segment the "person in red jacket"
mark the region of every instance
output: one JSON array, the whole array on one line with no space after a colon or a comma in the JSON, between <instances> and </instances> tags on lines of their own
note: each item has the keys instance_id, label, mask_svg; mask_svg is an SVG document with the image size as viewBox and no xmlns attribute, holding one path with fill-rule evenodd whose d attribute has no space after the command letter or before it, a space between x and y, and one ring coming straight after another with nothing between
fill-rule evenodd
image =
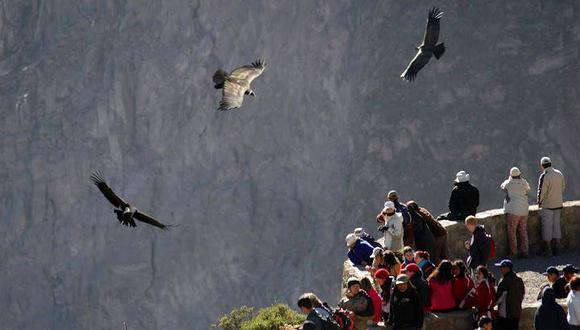
<instances>
[{"instance_id":1,"label":"person in red jacket","mask_svg":"<svg viewBox=\"0 0 580 330\"><path fill-rule=\"evenodd\" d=\"M368 277L364 277L361 281L361 286L367 293L371 299L373 303L374 311L373 321L375 325L381 321L382 311L382 302L381 298L371 283L370 279Z\"/></svg>"},{"instance_id":2,"label":"person in red jacket","mask_svg":"<svg viewBox=\"0 0 580 330\"><path fill-rule=\"evenodd\" d=\"M495 304L496 297L495 280L493 276L485 266L479 266L476 270L476 286L472 289L470 291L466 298L460 303L460 308L468 308L475 307L474 317L476 320L484 316L494 319L496 315L494 313L493 308Z\"/></svg>"},{"instance_id":3,"label":"person in red jacket","mask_svg":"<svg viewBox=\"0 0 580 330\"><path fill-rule=\"evenodd\" d=\"M453 310L456 306L453 294L452 282L453 278L452 271L452 263L448 260L443 260L437 267L429 277L428 281L429 287L430 304L432 312L447 312Z\"/></svg>"},{"instance_id":4,"label":"person in red jacket","mask_svg":"<svg viewBox=\"0 0 580 330\"><path fill-rule=\"evenodd\" d=\"M470 276L466 274L467 268L465 264L462 260L458 259L453 262L452 267L452 272L454 277L452 283L453 293L455 300L457 308L463 300L474 287L474 283Z\"/></svg>"}]
</instances>

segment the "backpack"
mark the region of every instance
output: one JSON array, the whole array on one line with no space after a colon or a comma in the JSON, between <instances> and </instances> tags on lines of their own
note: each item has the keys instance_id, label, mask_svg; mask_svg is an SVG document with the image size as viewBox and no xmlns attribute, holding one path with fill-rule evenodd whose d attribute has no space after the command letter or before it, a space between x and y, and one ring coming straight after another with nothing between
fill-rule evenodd
<instances>
[{"instance_id":1,"label":"backpack","mask_svg":"<svg viewBox=\"0 0 580 330\"><path fill-rule=\"evenodd\" d=\"M326 302L322 304L326 310L332 315L332 321L336 324L335 328L330 329L345 330L353 330L354 325L352 321L349 317L347 312L343 308L338 308L334 310L331 309ZM324 324L323 322L323 330L324 328Z\"/></svg>"},{"instance_id":2,"label":"backpack","mask_svg":"<svg viewBox=\"0 0 580 330\"><path fill-rule=\"evenodd\" d=\"M494 259L496 256L496 247L495 242L491 234L486 233L486 236L490 243L489 259Z\"/></svg>"}]
</instances>

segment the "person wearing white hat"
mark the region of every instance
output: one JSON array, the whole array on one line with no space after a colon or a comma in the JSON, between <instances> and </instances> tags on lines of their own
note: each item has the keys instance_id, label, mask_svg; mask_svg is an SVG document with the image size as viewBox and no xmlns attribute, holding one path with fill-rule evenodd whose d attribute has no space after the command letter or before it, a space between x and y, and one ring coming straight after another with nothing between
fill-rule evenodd
<instances>
[{"instance_id":1,"label":"person wearing white hat","mask_svg":"<svg viewBox=\"0 0 580 330\"><path fill-rule=\"evenodd\" d=\"M346 244L349 249L348 256L350 260L353 264L358 266L360 265L365 266L372 263L371 255L373 251L373 246L368 243L367 241L357 238L354 233L350 233L345 237Z\"/></svg>"},{"instance_id":2,"label":"person wearing white hat","mask_svg":"<svg viewBox=\"0 0 580 330\"><path fill-rule=\"evenodd\" d=\"M381 225L378 229L384 233L384 247L389 250L396 251L403 249L403 217L401 213L396 212L395 204L391 201L384 202L384 207L381 213L377 216L377 220Z\"/></svg>"},{"instance_id":3,"label":"person wearing white hat","mask_svg":"<svg viewBox=\"0 0 580 330\"><path fill-rule=\"evenodd\" d=\"M479 190L470 183L470 176L466 171L462 170L456 174L456 176L453 189L449 201L449 212L438 217L438 220L444 219L456 221L464 221L466 217L471 215L475 216L479 202Z\"/></svg>"},{"instance_id":4,"label":"person wearing white hat","mask_svg":"<svg viewBox=\"0 0 580 330\"><path fill-rule=\"evenodd\" d=\"M504 200L504 211L506 215L508 240L510 249L510 254L507 258L514 259L517 254L518 240L520 244L520 257L525 258L528 256L529 247L528 246L527 223L529 205L528 204L528 194L530 190L529 184L521 175L521 171L516 167L511 167L509 177L499 187L505 192L506 196Z\"/></svg>"},{"instance_id":5,"label":"person wearing white hat","mask_svg":"<svg viewBox=\"0 0 580 330\"><path fill-rule=\"evenodd\" d=\"M537 201L538 205L541 210L541 224L543 244L541 248L545 255L559 254L559 242L561 238L561 233L560 218L563 205L563 194L565 187L565 182L563 174L558 170L553 168L551 159L548 157L541 157L540 164L543 171L539 178L537 197Z\"/></svg>"}]
</instances>

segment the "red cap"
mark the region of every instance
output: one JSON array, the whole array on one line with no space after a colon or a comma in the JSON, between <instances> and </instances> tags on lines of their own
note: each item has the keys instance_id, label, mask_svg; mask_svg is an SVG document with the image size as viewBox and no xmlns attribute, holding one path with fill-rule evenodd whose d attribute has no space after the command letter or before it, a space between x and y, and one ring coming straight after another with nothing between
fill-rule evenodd
<instances>
[{"instance_id":1,"label":"red cap","mask_svg":"<svg viewBox=\"0 0 580 330\"><path fill-rule=\"evenodd\" d=\"M400 272L404 272L406 267L405 268L405 264L401 263L403 264L400 264L400 269L399 270Z\"/></svg>"},{"instance_id":2,"label":"red cap","mask_svg":"<svg viewBox=\"0 0 580 330\"><path fill-rule=\"evenodd\" d=\"M390 275L389 271L383 268L379 269L375 272L375 278L385 279L389 277Z\"/></svg>"},{"instance_id":3,"label":"red cap","mask_svg":"<svg viewBox=\"0 0 580 330\"><path fill-rule=\"evenodd\" d=\"M416 264L412 263L410 264L405 267L405 271L408 271L418 273L420 270L418 266Z\"/></svg>"}]
</instances>

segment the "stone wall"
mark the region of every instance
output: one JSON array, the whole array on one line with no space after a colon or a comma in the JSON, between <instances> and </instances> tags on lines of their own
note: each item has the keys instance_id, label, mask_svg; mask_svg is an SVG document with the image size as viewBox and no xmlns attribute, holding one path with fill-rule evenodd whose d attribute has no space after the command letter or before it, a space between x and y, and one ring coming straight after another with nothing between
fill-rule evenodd
<instances>
[{"instance_id":1,"label":"stone wall","mask_svg":"<svg viewBox=\"0 0 580 330\"><path fill-rule=\"evenodd\" d=\"M504 209L495 209L478 213L477 216L479 223L484 225L487 231L492 234L496 245L496 249L498 258L507 255L509 252L507 237L507 230ZM580 241L574 233L580 232L580 201L570 201L564 203L564 208L562 212L562 244L564 249L573 249L580 248ZM454 258L464 258L466 254L463 242L471 236L462 222L457 222L444 220L440 222L445 226L448 231L448 240L450 256ZM536 204L529 207L530 210L527 227L529 240L530 254L536 254L540 251L541 233L539 210Z\"/></svg>"}]
</instances>

